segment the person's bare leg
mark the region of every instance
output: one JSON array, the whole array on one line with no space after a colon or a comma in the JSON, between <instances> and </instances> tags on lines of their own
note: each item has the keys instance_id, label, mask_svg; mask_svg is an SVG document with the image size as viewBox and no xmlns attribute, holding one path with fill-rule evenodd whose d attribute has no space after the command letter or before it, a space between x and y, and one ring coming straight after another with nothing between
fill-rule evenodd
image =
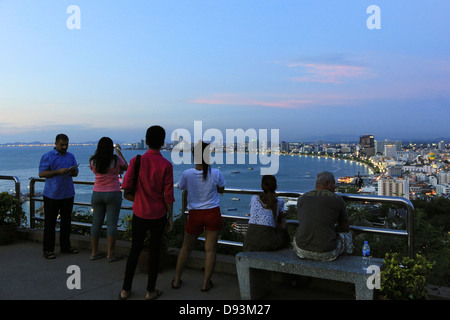
<instances>
[{"instance_id":1,"label":"person's bare leg","mask_svg":"<svg viewBox=\"0 0 450 320\"><path fill-rule=\"evenodd\" d=\"M206 231L205 251L206 255L205 260L205 268L204 281L202 286L202 290L205 291L209 290L211 286L211 277L215 267L216 261L216 248L219 235L219 231Z\"/></svg>"},{"instance_id":2,"label":"person's bare leg","mask_svg":"<svg viewBox=\"0 0 450 320\"><path fill-rule=\"evenodd\" d=\"M91 237L91 257L95 257L98 253L98 244L99 238L97 237Z\"/></svg>"},{"instance_id":3,"label":"person's bare leg","mask_svg":"<svg viewBox=\"0 0 450 320\"><path fill-rule=\"evenodd\" d=\"M186 232L185 231L182 247L179 254L177 261L176 269L174 278L172 283L173 287L179 287L181 278L181 275L185 267L186 263L191 251L192 251L194 247L198 237L197 235L193 235Z\"/></svg>"},{"instance_id":4,"label":"person's bare leg","mask_svg":"<svg viewBox=\"0 0 450 320\"><path fill-rule=\"evenodd\" d=\"M108 236L107 239L107 259L114 258L115 258L114 253L115 246L116 240L116 238L114 237Z\"/></svg>"}]
</instances>

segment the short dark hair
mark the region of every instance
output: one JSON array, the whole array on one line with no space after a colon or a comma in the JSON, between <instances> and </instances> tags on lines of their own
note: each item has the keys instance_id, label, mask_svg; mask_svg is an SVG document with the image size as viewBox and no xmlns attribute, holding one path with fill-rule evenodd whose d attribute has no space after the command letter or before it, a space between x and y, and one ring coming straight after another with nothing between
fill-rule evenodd
<instances>
[{"instance_id":1,"label":"short dark hair","mask_svg":"<svg viewBox=\"0 0 450 320\"><path fill-rule=\"evenodd\" d=\"M68 141L69 139L67 135L65 134L60 133L60 134L57 135L55 139L55 143L56 143L60 140Z\"/></svg>"},{"instance_id":2,"label":"short dark hair","mask_svg":"<svg viewBox=\"0 0 450 320\"><path fill-rule=\"evenodd\" d=\"M160 127L162 126L152 126L147 129L146 136L146 144L152 149L160 149L164 144L165 140L165 136L166 134L164 128Z\"/></svg>"},{"instance_id":3,"label":"short dark hair","mask_svg":"<svg viewBox=\"0 0 450 320\"><path fill-rule=\"evenodd\" d=\"M334 175L331 172L325 171L317 174L316 181L316 186L323 186L327 184L328 183L335 183L335 179Z\"/></svg>"}]
</instances>

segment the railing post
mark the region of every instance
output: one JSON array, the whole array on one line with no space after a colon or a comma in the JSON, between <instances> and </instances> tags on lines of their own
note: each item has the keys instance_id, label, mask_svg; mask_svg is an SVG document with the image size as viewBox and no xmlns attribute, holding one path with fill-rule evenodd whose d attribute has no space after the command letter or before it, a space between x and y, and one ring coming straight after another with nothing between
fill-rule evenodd
<instances>
[{"instance_id":1,"label":"railing post","mask_svg":"<svg viewBox=\"0 0 450 320\"><path fill-rule=\"evenodd\" d=\"M30 206L29 212L30 214L30 228L33 229L34 229L35 225L35 218L34 220L35 214L35 199L34 201L35 193L35 182L36 182L35 178L30 178L29 192Z\"/></svg>"},{"instance_id":2,"label":"railing post","mask_svg":"<svg viewBox=\"0 0 450 320\"><path fill-rule=\"evenodd\" d=\"M414 258L414 254L415 250L414 246L415 244L415 238L414 234L415 218L414 210L411 206L407 205L407 229L408 237L407 235L408 247L408 254L410 258Z\"/></svg>"},{"instance_id":3,"label":"railing post","mask_svg":"<svg viewBox=\"0 0 450 320\"><path fill-rule=\"evenodd\" d=\"M18 177L14 176L6 176L0 175L0 179L5 180L13 180L15 184L15 197L20 201L21 192L20 187L20 181Z\"/></svg>"},{"instance_id":4,"label":"railing post","mask_svg":"<svg viewBox=\"0 0 450 320\"><path fill-rule=\"evenodd\" d=\"M21 193L20 186L20 181L18 177L13 177L13 178L15 182L15 194L17 198L19 201L19 203L21 199L20 198Z\"/></svg>"},{"instance_id":5,"label":"railing post","mask_svg":"<svg viewBox=\"0 0 450 320\"><path fill-rule=\"evenodd\" d=\"M186 214L187 210L187 192L188 191L184 190L182 192L182 215Z\"/></svg>"}]
</instances>

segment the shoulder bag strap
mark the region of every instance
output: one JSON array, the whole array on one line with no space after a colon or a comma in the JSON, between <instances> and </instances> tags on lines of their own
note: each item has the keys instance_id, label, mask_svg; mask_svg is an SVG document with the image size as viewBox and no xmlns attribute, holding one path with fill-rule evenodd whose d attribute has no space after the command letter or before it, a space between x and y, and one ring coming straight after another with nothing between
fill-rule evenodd
<instances>
[{"instance_id":1,"label":"shoulder bag strap","mask_svg":"<svg viewBox=\"0 0 450 320\"><path fill-rule=\"evenodd\" d=\"M135 164L134 177L134 189L136 189L138 180L139 179L139 175L141 159L141 155L137 155Z\"/></svg>"}]
</instances>

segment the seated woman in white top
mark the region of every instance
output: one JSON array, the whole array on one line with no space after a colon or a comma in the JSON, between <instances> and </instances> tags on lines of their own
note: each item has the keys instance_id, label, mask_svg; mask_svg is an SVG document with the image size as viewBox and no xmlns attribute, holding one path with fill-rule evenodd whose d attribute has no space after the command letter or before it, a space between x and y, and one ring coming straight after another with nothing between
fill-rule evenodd
<instances>
[{"instance_id":1,"label":"seated woman in white top","mask_svg":"<svg viewBox=\"0 0 450 320\"><path fill-rule=\"evenodd\" d=\"M284 212L284 201L276 197L275 191L277 187L276 178L271 175L265 175L262 179L261 186L263 190L262 194L252 196L250 206L250 219L248 224L248 228L244 242L243 251L271 251L280 249L286 247L289 242L289 237L287 233L285 223L282 219Z\"/></svg>"}]
</instances>

